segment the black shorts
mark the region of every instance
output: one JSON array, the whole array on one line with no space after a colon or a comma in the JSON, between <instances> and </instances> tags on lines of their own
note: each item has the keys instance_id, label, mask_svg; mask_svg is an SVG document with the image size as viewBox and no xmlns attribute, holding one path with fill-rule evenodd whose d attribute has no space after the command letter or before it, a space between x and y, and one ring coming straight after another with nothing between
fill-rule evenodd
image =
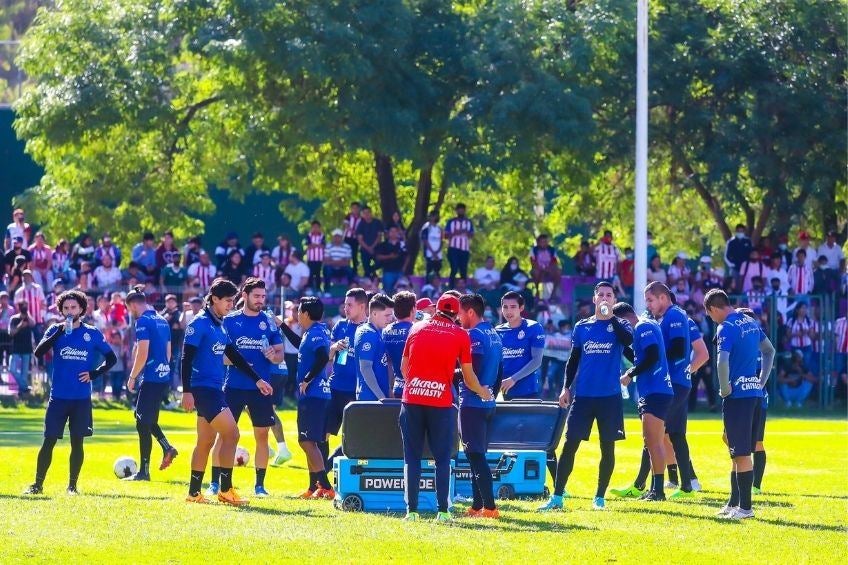
<instances>
[{"instance_id":1,"label":"black shorts","mask_svg":"<svg viewBox=\"0 0 848 565\"><path fill-rule=\"evenodd\" d=\"M342 422L344 409L350 403L356 400L356 396L355 392L351 392L331 390L331 398L327 407L326 414L326 421L325 430L326 434L334 435L338 435Z\"/></svg>"},{"instance_id":2,"label":"black shorts","mask_svg":"<svg viewBox=\"0 0 848 565\"><path fill-rule=\"evenodd\" d=\"M331 401L326 399L311 397L303 397L298 400L297 415L298 439L302 441L322 442L325 438L328 407Z\"/></svg>"},{"instance_id":3,"label":"black shorts","mask_svg":"<svg viewBox=\"0 0 848 565\"><path fill-rule=\"evenodd\" d=\"M762 401L759 401L755 407L753 429L755 442L763 442L764 440L765 427L767 418L767 408L763 407Z\"/></svg>"},{"instance_id":4,"label":"black shorts","mask_svg":"<svg viewBox=\"0 0 848 565\"><path fill-rule=\"evenodd\" d=\"M80 399L63 399L51 398L48 403L45 416L44 429L44 438L62 439L66 423L68 424L69 433L71 437L88 437L93 435L93 425L92 404L90 398Z\"/></svg>"},{"instance_id":5,"label":"black shorts","mask_svg":"<svg viewBox=\"0 0 848 565\"><path fill-rule=\"evenodd\" d=\"M460 433L463 449L467 453L487 453L488 445L489 426L495 411L494 407L489 408L475 407L460 407L459 414Z\"/></svg>"},{"instance_id":6,"label":"black shorts","mask_svg":"<svg viewBox=\"0 0 848 565\"><path fill-rule=\"evenodd\" d=\"M199 417L202 417L210 423L222 412L229 408L224 391L219 389L207 387L195 387L190 391L193 395L195 403L195 408Z\"/></svg>"},{"instance_id":7,"label":"black shorts","mask_svg":"<svg viewBox=\"0 0 848 565\"><path fill-rule=\"evenodd\" d=\"M289 378L287 374L271 373L269 385L270 384L273 390L271 397L272 403L276 406L282 405L284 393Z\"/></svg>"},{"instance_id":8,"label":"black shorts","mask_svg":"<svg viewBox=\"0 0 848 565\"><path fill-rule=\"evenodd\" d=\"M754 426L756 407L763 399L755 397L748 397L744 398L724 398L722 406L724 429L727 439L729 451L731 458L751 455L755 442L756 444Z\"/></svg>"},{"instance_id":9,"label":"black shorts","mask_svg":"<svg viewBox=\"0 0 848 565\"><path fill-rule=\"evenodd\" d=\"M682 385L672 384L674 392L673 400L668 410L665 420L666 433L671 434L676 433L685 434L687 430L688 414L688 401L691 388Z\"/></svg>"},{"instance_id":10,"label":"black shorts","mask_svg":"<svg viewBox=\"0 0 848 565\"><path fill-rule=\"evenodd\" d=\"M665 421L669 410L674 400L674 396L667 394L652 394L645 396L638 397L637 407L639 415L649 414L661 420Z\"/></svg>"},{"instance_id":11,"label":"black shorts","mask_svg":"<svg viewBox=\"0 0 848 565\"><path fill-rule=\"evenodd\" d=\"M593 423L597 420L597 424L601 441L616 441L625 439L623 407L621 395L617 394L612 396L598 397L589 397L583 396L574 398L566 420L566 439L576 439L585 441L589 439Z\"/></svg>"},{"instance_id":12,"label":"black shorts","mask_svg":"<svg viewBox=\"0 0 848 565\"><path fill-rule=\"evenodd\" d=\"M226 401L237 423L242 412L246 406L248 410L252 425L257 428L267 428L273 426L276 421L272 396L265 396L257 389L248 390L244 389L226 389L225 394Z\"/></svg>"},{"instance_id":13,"label":"black shorts","mask_svg":"<svg viewBox=\"0 0 848 565\"><path fill-rule=\"evenodd\" d=\"M143 382L139 388L136 400L136 405L134 414L137 422L143 426L152 426L158 422L159 412L161 405L163 396L170 390L170 383L166 382L162 383L156 382Z\"/></svg>"}]
</instances>

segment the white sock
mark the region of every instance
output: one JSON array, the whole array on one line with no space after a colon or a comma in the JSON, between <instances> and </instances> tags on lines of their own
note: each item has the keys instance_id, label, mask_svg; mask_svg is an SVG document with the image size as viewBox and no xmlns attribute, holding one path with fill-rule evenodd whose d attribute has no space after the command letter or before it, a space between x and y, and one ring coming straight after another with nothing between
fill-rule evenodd
<instances>
[{"instance_id":1,"label":"white sock","mask_svg":"<svg viewBox=\"0 0 848 565\"><path fill-rule=\"evenodd\" d=\"M278 442L278 452L282 451L283 450L287 450L286 442L284 441L280 442Z\"/></svg>"}]
</instances>

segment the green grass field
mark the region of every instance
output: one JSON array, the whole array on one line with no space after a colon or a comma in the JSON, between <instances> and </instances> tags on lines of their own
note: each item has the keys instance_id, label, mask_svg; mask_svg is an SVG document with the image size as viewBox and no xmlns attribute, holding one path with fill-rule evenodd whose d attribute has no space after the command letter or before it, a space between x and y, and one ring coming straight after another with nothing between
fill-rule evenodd
<instances>
[{"instance_id":1,"label":"green grass field","mask_svg":"<svg viewBox=\"0 0 848 565\"><path fill-rule=\"evenodd\" d=\"M437 526L429 521L409 524L396 516L341 513L328 502L297 501L291 497L304 487L304 457L295 444L291 446L296 456L286 467L269 469L266 485L272 496L240 510L219 505L197 506L184 503L195 416L164 411L160 422L181 454L170 469L153 473L153 483L129 484L115 479L111 467L117 456L127 454L137 458L137 442L131 413L125 409L96 409L95 436L86 442L86 459L79 485L82 496L66 497L69 445L66 439L58 444L42 498L27 498L19 495L33 478L44 410L21 408L0 410L0 513L4 535L0 561L161 563L166 562L255 562L339 560L343 562L422 562L431 560L491 563L574 561L587 562L709 562L734 561L843 563L848 552L848 422L844 419L771 417L767 429L768 465L763 485L768 494L755 497L756 519L732 524L713 517L726 498L729 462L720 438L720 421L714 416L690 420L690 443L695 465L705 490L695 501L652 503L608 499L608 512L591 511L599 452L595 442L583 443L569 486L568 511L545 516L533 512L539 501L513 501L501 503L502 519L498 522L458 519L450 526ZM629 483L638 465L640 444L638 420L631 416L627 423L628 439L618 444L613 487ZM252 493L253 467L235 469L235 481L244 494ZM282 412L286 431L294 439L294 411ZM253 437L243 418L242 445L253 451ZM154 463L162 455L154 441Z\"/></svg>"}]
</instances>

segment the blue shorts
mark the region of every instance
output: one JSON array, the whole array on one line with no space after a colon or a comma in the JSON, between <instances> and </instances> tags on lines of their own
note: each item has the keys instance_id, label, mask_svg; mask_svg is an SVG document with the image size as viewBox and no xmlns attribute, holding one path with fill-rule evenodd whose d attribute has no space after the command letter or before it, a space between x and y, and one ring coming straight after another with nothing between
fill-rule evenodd
<instances>
[{"instance_id":1,"label":"blue shorts","mask_svg":"<svg viewBox=\"0 0 848 565\"><path fill-rule=\"evenodd\" d=\"M763 407L763 402L757 402L754 414L754 421L753 425L754 439L755 442L760 442L764 441L764 437L767 414L767 408Z\"/></svg>"},{"instance_id":2,"label":"blue shorts","mask_svg":"<svg viewBox=\"0 0 848 565\"><path fill-rule=\"evenodd\" d=\"M722 406L724 429L727 439L729 451L731 458L751 455L755 442L756 444L754 427L756 407L763 401L759 397L746 397L744 398L724 398Z\"/></svg>"},{"instance_id":3,"label":"blue shorts","mask_svg":"<svg viewBox=\"0 0 848 565\"><path fill-rule=\"evenodd\" d=\"M273 426L276 421L272 395L265 396L257 389L248 390L244 389L231 389L225 389L225 396L226 402L230 409L236 422L238 421L242 412L246 406L248 410L252 425L256 428L267 428Z\"/></svg>"},{"instance_id":4,"label":"blue shorts","mask_svg":"<svg viewBox=\"0 0 848 565\"><path fill-rule=\"evenodd\" d=\"M80 399L66 399L50 398L45 415L44 430L44 438L62 439L66 423L71 437L88 437L93 435L93 425L92 406L90 398Z\"/></svg>"},{"instance_id":5,"label":"blue shorts","mask_svg":"<svg viewBox=\"0 0 848 565\"><path fill-rule=\"evenodd\" d=\"M147 382L143 382L139 389L134 413L137 423L145 427L150 427L158 422L159 413L163 397L170 389L170 383Z\"/></svg>"},{"instance_id":6,"label":"blue shorts","mask_svg":"<svg viewBox=\"0 0 848 565\"><path fill-rule=\"evenodd\" d=\"M669 410L674 399L674 395L664 394L652 394L645 396L638 397L637 407L639 415L649 414L661 420L665 421Z\"/></svg>"},{"instance_id":7,"label":"blue shorts","mask_svg":"<svg viewBox=\"0 0 848 565\"><path fill-rule=\"evenodd\" d=\"M688 402L691 388L673 383L674 397L666 415L665 422L666 433L671 434L676 433L685 434L687 430L688 414Z\"/></svg>"},{"instance_id":8,"label":"blue shorts","mask_svg":"<svg viewBox=\"0 0 848 565\"><path fill-rule=\"evenodd\" d=\"M459 421L460 433L463 449L467 453L486 453L488 448L488 442L489 426L495 411L494 407L489 408L469 407L461 407L459 411Z\"/></svg>"},{"instance_id":9,"label":"blue shorts","mask_svg":"<svg viewBox=\"0 0 848 565\"><path fill-rule=\"evenodd\" d=\"M326 434L334 435L338 435L342 422L344 409L350 403L356 400L356 396L355 392L331 390L331 397L326 412L326 419L325 430Z\"/></svg>"},{"instance_id":10,"label":"blue shorts","mask_svg":"<svg viewBox=\"0 0 848 565\"><path fill-rule=\"evenodd\" d=\"M601 442L625 440L623 407L621 395L617 394L612 396L598 397L591 397L583 396L574 398L566 420L566 439L576 439L585 441L589 439L593 423L597 422Z\"/></svg>"},{"instance_id":11,"label":"blue shorts","mask_svg":"<svg viewBox=\"0 0 848 565\"><path fill-rule=\"evenodd\" d=\"M836 352L834 356L834 369L837 375L837 377L842 374L848 372L848 354Z\"/></svg>"},{"instance_id":12,"label":"blue shorts","mask_svg":"<svg viewBox=\"0 0 848 565\"><path fill-rule=\"evenodd\" d=\"M273 390L271 397L273 405L280 406L283 402L284 393L288 380L288 374L271 373L269 383Z\"/></svg>"},{"instance_id":13,"label":"blue shorts","mask_svg":"<svg viewBox=\"0 0 848 565\"><path fill-rule=\"evenodd\" d=\"M229 407L227 403L225 393L221 389L206 387L193 387L190 391L193 395L195 403L195 408L199 417L202 417L210 423L221 413Z\"/></svg>"},{"instance_id":14,"label":"blue shorts","mask_svg":"<svg viewBox=\"0 0 848 565\"><path fill-rule=\"evenodd\" d=\"M318 442L324 441L326 434L327 411L331 401L326 399L311 397L301 397L298 402L297 414L298 440L301 442L305 441Z\"/></svg>"}]
</instances>

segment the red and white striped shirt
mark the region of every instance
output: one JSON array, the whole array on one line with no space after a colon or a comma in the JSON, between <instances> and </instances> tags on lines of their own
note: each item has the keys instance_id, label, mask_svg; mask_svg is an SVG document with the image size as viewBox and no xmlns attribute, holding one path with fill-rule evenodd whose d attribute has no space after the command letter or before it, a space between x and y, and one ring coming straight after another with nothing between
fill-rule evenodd
<instances>
[{"instance_id":1,"label":"red and white striped shirt","mask_svg":"<svg viewBox=\"0 0 848 565\"><path fill-rule=\"evenodd\" d=\"M836 353L848 353L848 318L842 317L835 320L834 333L836 340Z\"/></svg>"},{"instance_id":2,"label":"red and white striped shirt","mask_svg":"<svg viewBox=\"0 0 848 565\"><path fill-rule=\"evenodd\" d=\"M356 230L359 225L361 221L361 217L353 214L349 214L344 220L344 239L356 239Z\"/></svg>"},{"instance_id":3,"label":"red and white striped shirt","mask_svg":"<svg viewBox=\"0 0 848 565\"><path fill-rule=\"evenodd\" d=\"M34 245L29 249L32 256L34 269L40 271L45 271L48 269L49 261L52 256L52 250L46 246L39 247Z\"/></svg>"},{"instance_id":4,"label":"red and white striped shirt","mask_svg":"<svg viewBox=\"0 0 848 565\"><path fill-rule=\"evenodd\" d=\"M474 230L473 223L467 218L461 218L457 217L448 221L446 225L445 234L449 241L448 247L464 251L470 251L470 235L474 235Z\"/></svg>"},{"instance_id":5,"label":"red and white striped shirt","mask_svg":"<svg viewBox=\"0 0 848 565\"><path fill-rule=\"evenodd\" d=\"M821 327L819 322L814 319L811 323L811 329L813 334L812 343L813 351L816 353L820 353L822 348L822 342Z\"/></svg>"},{"instance_id":6,"label":"red and white striped shirt","mask_svg":"<svg viewBox=\"0 0 848 565\"><path fill-rule=\"evenodd\" d=\"M323 232L314 233L310 232L307 236L306 243L307 244L306 255L307 262L323 262L324 258L325 242L325 238Z\"/></svg>"},{"instance_id":7,"label":"red and white striped shirt","mask_svg":"<svg viewBox=\"0 0 848 565\"><path fill-rule=\"evenodd\" d=\"M807 265L799 266L796 264L792 264L788 270L788 277L790 286L793 291L798 294L808 294L812 291L814 282L812 269Z\"/></svg>"},{"instance_id":8,"label":"red and white striped shirt","mask_svg":"<svg viewBox=\"0 0 848 565\"><path fill-rule=\"evenodd\" d=\"M261 263L259 263L254 266L253 272L253 276L258 278L264 281L267 288L271 289L275 287L275 277L276 267L272 264L265 265Z\"/></svg>"},{"instance_id":9,"label":"red and white striped shirt","mask_svg":"<svg viewBox=\"0 0 848 565\"><path fill-rule=\"evenodd\" d=\"M188 273L189 277L198 279L201 290L205 292L209 288L217 273L215 266L210 264L205 266L200 263L195 263L188 267Z\"/></svg>"},{"instance_id":10,"label":"red and white striped shirt","mask_svg":"<svg viewBox=\"0 0 848 565\"><path fill-rule=\"evenodd\" d=\"M271 253L272 257L279 267L284 269L289 263L289 259L293 250L292 246L284 247L279 245L273 249Z\"/></svg>"},{"instance_id":11,"label":"red and white striped shirt","mask_svg":"<svg viewBox=\"0 0 848 565\"><path fill-rule=\"evenodd\" d=\"M595 248L594 253L596 261L596 278L601 279L611 279L617 274L617 267L620 255L618 248L613 244L609 244L601 242Z\"/></svg>"},{"instance_id":12,"label":"red and white striped shirt","mask_svg":"<svg viewBox=\"0 0 848 565\"><path fill-rule=\"evenodd\" d=\"M45 297L41 286L34 282L31 286L21 286L15 293L14 299L16 303L23 301L27 302L30 315L32 316L36 324L43 323L45 303Z\"/></svg>"},{"instance_id":13,"label":"red and white striped shirt","mask_svg":"<svg viewBox=\"0 0 848 565\"><path fill-rule=\"evenodd\" d=\"M789 325L791 339L789 344L793 347L807 347L812 345L812 340L809 334L814 327L813 323L807 316L802 319L793 318Z\"/></svg>"},{"instance_id":14,"label":"red and white striped shirt","mask_svg":"<svg viewBox=\"0 0 848 565\"><path fill-rule=\"evenodd\" d=\"M54 270L62 271L64 268L65 263L68 259L70 254L57 250L53 252L53 258Z\"/></svg>"}]
</instances>

